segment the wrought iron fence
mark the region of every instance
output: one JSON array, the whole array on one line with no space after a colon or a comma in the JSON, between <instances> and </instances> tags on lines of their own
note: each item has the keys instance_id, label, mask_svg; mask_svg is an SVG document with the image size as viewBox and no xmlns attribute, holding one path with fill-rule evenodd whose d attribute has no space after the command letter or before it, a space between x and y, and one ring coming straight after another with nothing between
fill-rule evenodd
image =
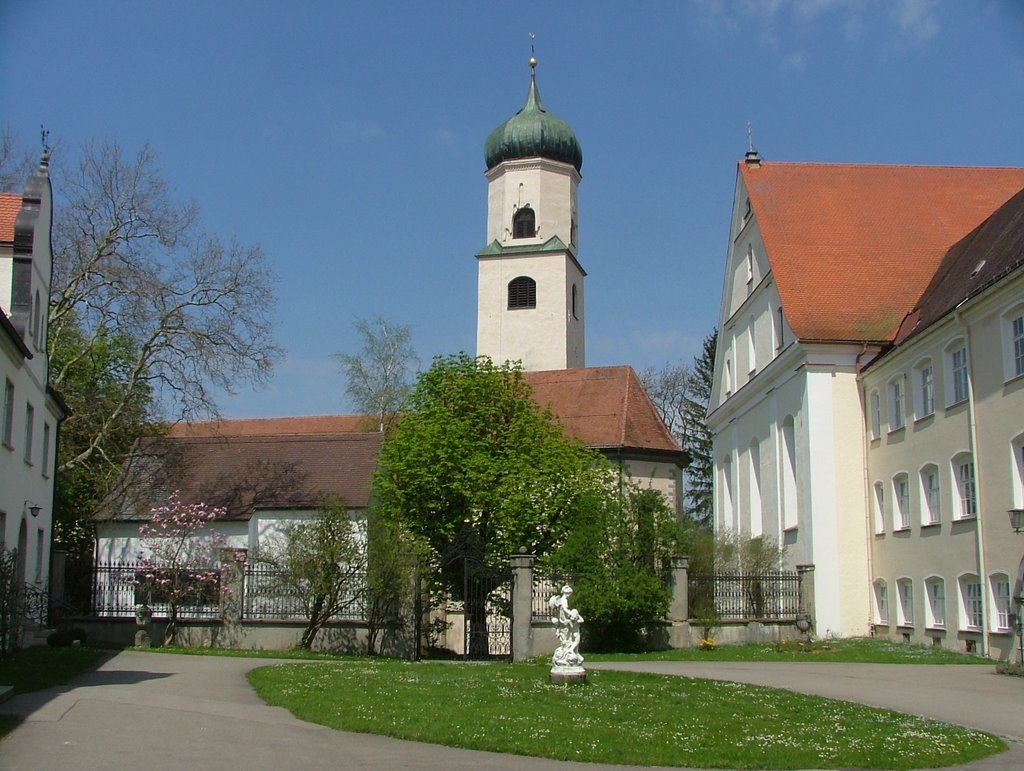
<instances>
[{"instance_id":1,"label":"wrought iron fence","mask_svg":"<svg viewBox=\"0 0 1024 771\"><path fill-rule=\"evenodd\" d=\"M551 574L535 570L533 574L533 587L531 607L531 615L534 620L549 620L551 613L549 602L550 598L554 595L560 594L563 585L568 584L573 585L573 576L566 574Z\"/></svg>"},{"instance_id":2,"label":"wrought iron fence","mask_svg":"<svg viewBox=\"0 0 1024 771\"><path fill-rule=\"evenodd\" d=\"M148 604L155 618L167 618L170 614L170 604L147 584L144 574L153 567L135 562L99 563L94 568L92 600L93 610L97 616L117 618L134 617L136 605ZM194 596L178 603L177 614L180 620L217 618L221 614L216 590L212 591L197 591Z\"/></svg>"},{"instance_id":3,"label":"wrought iron fence","mask_svg":"<svg viewBox=\"0 0 1024 771\"><path fill-rule=\"evenodd\" d=\"M245 569L242 610L242 620L307 620L307 615L300 591L283 580L285 573L271 566L249 563ZM366 620L366 574L362 571L354 575L341 600L342 610L330 617L331 621L350 620Z\"/></svg>"},{"instance_id":4,"label":"wrought iron fence","mask_svg":"<svg viewBox=\"0 0 1024 771\"><path fill-rule=\"evenodd\" d=\"M754 574L723 573L709 574L689 574L688 579L688 593L689 615L691 619L713 618L724 620L794 621L800 611L800 578L798 573L790 571L771 571Z\"/></svg>"}]
</instances>

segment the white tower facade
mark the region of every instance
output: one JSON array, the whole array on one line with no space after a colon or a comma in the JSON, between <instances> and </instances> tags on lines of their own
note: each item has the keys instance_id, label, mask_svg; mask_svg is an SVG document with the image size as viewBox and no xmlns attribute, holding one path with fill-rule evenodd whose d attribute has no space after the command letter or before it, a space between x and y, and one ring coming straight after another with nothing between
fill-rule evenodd
<instances>
[{"instance_id":1,"label":"white tower facade","mask_svg":"<svg viewBox=\"0 0 1024 771\"><path fill-rule=\"evenodd\" d=\"M488 193L487 245L478 255L478 310L477 355L486 355L496 362L519 361L527 371L585 367L584 332L584 271L577 257L577 194L583 155L573 132L565 122L547 112L541 103L534 75L524 108L490 134L486 146Z\"/></svg>"}]
</instances>

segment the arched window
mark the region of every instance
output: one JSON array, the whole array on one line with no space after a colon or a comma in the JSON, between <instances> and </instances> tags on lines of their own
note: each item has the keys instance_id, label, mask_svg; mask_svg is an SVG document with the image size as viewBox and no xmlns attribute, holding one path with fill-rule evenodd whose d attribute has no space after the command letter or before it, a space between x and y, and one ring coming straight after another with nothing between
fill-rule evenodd
<instances>
[{"instance_id":1,"label":"arched window","mask_svg":"<svg viewBox=\"0 0 1024 771\"><path fill-rule=\"evenodd\" d=\"M946 621L945 583L943 578L938 576L929 576L925 581L925 588L927 599L925 606L926 616L926 626L930 628L944 628Z\"/></svg>"},{"instance_id":2,"label":"arched window","mask_svg":"<svg viewBox=\"0 0 1024 771\"><path fill-rule=\"evenodd\" d=\"M898 602L897 611L897 624L900 626L914 626L914 608L913 587L912 580L907 577L899 577L896 582Z\"/></svg>"},{"instance_id":3,"label":"arched window","mask_svg":"<svg viewBox=\"0 0 1024 771\"><path fill-rule=\"evenodd\" d=\"M880 578L875 580L874 585L874 620L877 625L889 625L888 588L886 582Z\"/></svg>"},{"instance_id":4,"label":"arched window","mask_svg":"<svg viewBox=\"0 0 1024 771\"><path fill-rule=\"evenodd\" d=\"M577 287L574 283L571 288L571 310L572 318L578 319L577 294Z\"/></svg>"},{"instance_id":5,"label":"arched window","mask_svg":"<svg viewBox=\"0 0 1024 771\"><path fill-rule=\"evenodd\" d=\"M536 294L536 283L532 278L525 276L521 276L512 280L508 286L508 309L535 308L537 303Z\"/></svg>"},{"instance_id":6,"label":"arched window","mask_svg":"<svg viewBox=\"0 0 1024 771\"><path fill-rule=\"evenodd\" d=\"M938 466L934 464L927 464L920 469L921 497L921 522L922 526L938 524L941 520L941 504Z\"/></svg>"},{"instance_id":7,"label":"arched window","mask_svg":"<svg viewBox=\"0 0 1024 771\"><path fill-rule=\"evenodd\" d=\"M513 217L513 238L533 238L536 234L536 220L535 213L531 207L524 207L517 210Z\"/></svg>"}]
</instances>

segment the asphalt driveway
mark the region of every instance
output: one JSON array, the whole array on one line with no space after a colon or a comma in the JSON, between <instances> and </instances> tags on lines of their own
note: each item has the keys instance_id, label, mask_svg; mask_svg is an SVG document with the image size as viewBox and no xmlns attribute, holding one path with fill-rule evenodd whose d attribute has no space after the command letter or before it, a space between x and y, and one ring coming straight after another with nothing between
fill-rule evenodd
<instances>
[{"instance_id":1,"label":"asphalt driveway","mask_svg":"<svg viewBox=\"0 0 1024 771\"><path fill-rule=\"evenodd\" d=\"M15 771L69 769L116 771L180 769L284 770L299 769L491 769L535 771L592 771L596 766L464 750L337 731L299 721L282 709L263 705L249 686L244 673L255 667L274 662L264 659L190 656L123 651L69 685L17 697L0 706L0 711L22 715L26 721L0 744L0 769ZM1013 737L1023 737L1024 680L986 675L987 667L774 664L770 665L657 663L639 665L603 663L597 666L756 682L926 714ZM1024 770L1024 737L1008 753L963 768ZM960 705L960 720L950 716L940 702Z\"/></svg>"}]
</instances>

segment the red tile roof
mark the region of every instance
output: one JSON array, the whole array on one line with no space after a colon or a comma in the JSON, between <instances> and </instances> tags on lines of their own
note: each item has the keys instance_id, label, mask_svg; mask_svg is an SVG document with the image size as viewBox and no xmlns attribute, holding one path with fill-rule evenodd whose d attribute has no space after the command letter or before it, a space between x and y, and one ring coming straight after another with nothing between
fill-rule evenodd
<instances>
[{"instance_id":1,"label":"red tile roof","mask_svg":"<svg viewBox=\"0 0 1024 771\"><path fill-rule=\"evenodd\" d=\"M1024 190L1021 190L981 225L947 251L934 277L912 312L901 327L895 341L897 345L943 318L964 301L979 294L1000 280L1024 268Z\"/></svg>"},{"instance_id":2,"label":"red tile roof","mask_svg":"<svg viewBox=\"0 0 1024 771\"><path fill-rule=\"evenodd\" d=\"M569 434L596 448L622 448L648 449L657 452L681 452L678 445L663 423L632 368L627 366L524 372L524 379L532 386L537 403L549 407L562 422ZM174 425L170 431L170 437L306 436L367 431L377 421L373 415L322 415L257 419L224 420L212 422Z\"/></svg>"},{"instance_id":3,"label":"red tile roof","mask_svg":"<svg viewBox=\"0 0 1024 771\"><path fill-rule=\"evenodd\" d=\"M0 242L12 243L14 239L14 234L15 222L17 215L20 211L22 203L22 197L20 194L4 193L0 193Z\"/></svg>"},{"instance_id":4,"label":"red tile roof","mask_svg":"<svg viewBox=\"0 0 1024 771\"><path fill-rule=\"evenodd\" d=\"M248 519L254 510L315 508L326 494L339 497L351 508L367 508L382 434L349 433L312 435L216 436L153 438L138 440L117 488L96 518L143 521L153 506L163 503L177 489L186 502L202 502L227 509L226 519Z\"/></svg>"},{"instance_id":5,"label":"red tile roof","mask_svg":"<svg viewBox=\"0 0 1024 771\"><path fill-rule=\"evenodd\" d=\"M789 325L800 340L891 341L905 315L911 311L934 274L947 249L968 233L1024 186L1024 169L780 163L762 162L758 167L741 162L739 166Z\"/></svg>"},{"instance_id":6,"label":"red tile roof","mask_svg":"<svg viewBox=\"0 0 1024 771\"><path fill-rule=\"evenodd\" d=\"M154 505L164 502L172 491L181 490L184 499L228 508L227 519L248 519L256 509L314 508L325 493L341 497L350 507L366 507L382 433L360 433L376 418L363 415L327 415L254 419L226 420L173 426L167 437L139 440L118 487L96 518L141 521ZM550 407L569 433L595 449L659 457L683 465L686 457L660 418L632 367L622 366L523 373L538 403Z\"/></svg>"},{"instance_id":7,"label":"red tile roof","mask_svg":"<svg viewBox=\"0 0 1024 771\"><path fill-rule=\"evenodd\" d=\"M681 463L682 452L655 409L632 368L628 366L613 366L529 372L524 372L524 379L533 387L535 400L542 405L548 406L559 417L569 434L578 438L591 447L602 449L618 448L676 454Z\"/></svg>"}]
</instances>

